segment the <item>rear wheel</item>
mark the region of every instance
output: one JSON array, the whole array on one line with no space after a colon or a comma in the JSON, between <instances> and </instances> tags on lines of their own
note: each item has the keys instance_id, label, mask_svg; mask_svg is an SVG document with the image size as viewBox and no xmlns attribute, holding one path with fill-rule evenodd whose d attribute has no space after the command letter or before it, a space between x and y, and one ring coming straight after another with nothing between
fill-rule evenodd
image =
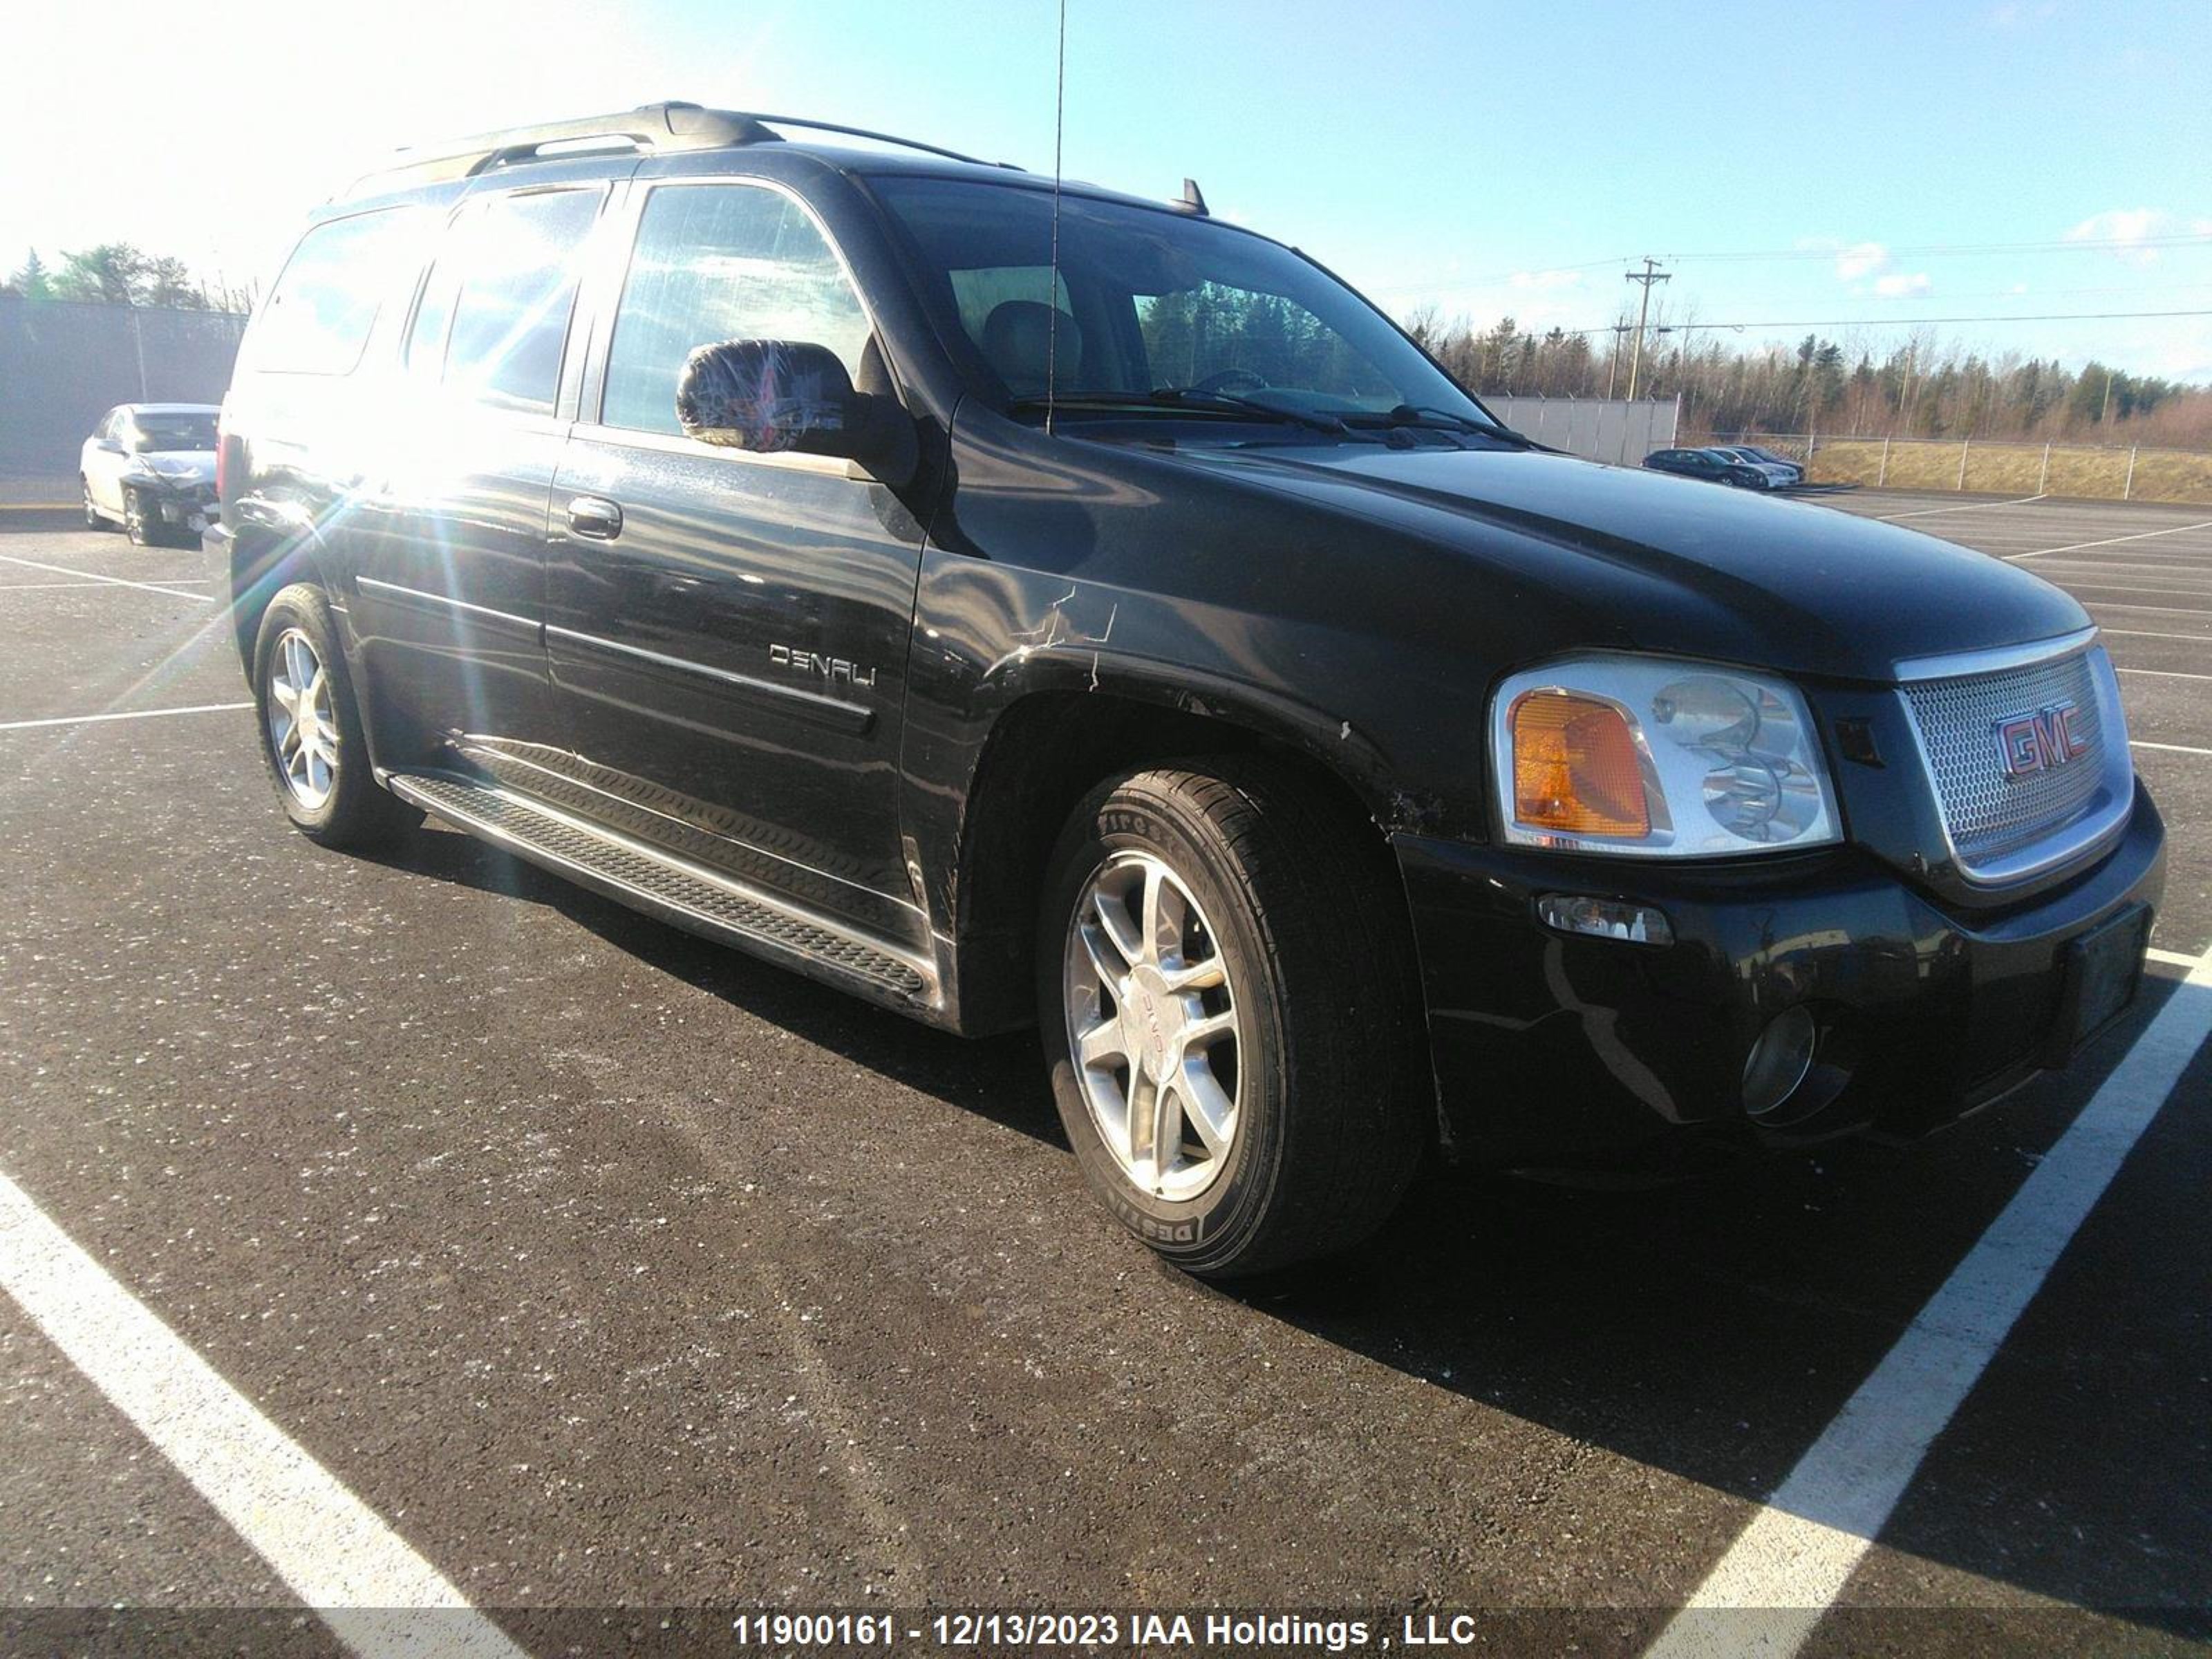
<instances>
[{"instance_id":1,"label":"rear wheel","mask_svg":"<svg viewBox=\"0 0 2212 1659\"><path fill-rule=\"evenodd\" d=\"M1061 1120L1087 1179L1127 1228L1172 1262L1194 1273L1224 1279L1264 1273L1345 1249L1371 1232L1394 1209L1426 1142L1425 1067L1403 905L1382 849L1350 812L1295 771L1248 756L1127 775L1102 786L1073 815L1051 859L1037 946L1040 1013Z\"/></svg>"},{"instance_id":2,"label":"rear wheel","mask_svg":"<svg viewBox=\"0 0 2212 1659\"><path fill-rule=\"evenodd\" d=\"M353 850L382 844L420 823L421 813L379 787L372 773L356 704L325 596L316 586L296 583L277 592L264 614L257 637L253 683L264 755L286 813L304 834L326 846Z\"/></svg>"},{"instance_id":3,"label":"rear wheel","mask_svg":"<svg viewBox=\"0 0 2212 1659\"><path fill-rule=\"evenodd\" d=\"M88 477L81 476L81 484L83 519L86 528L95 531L109 529L109 522L96 507L89 484Z\"/></svg>"}]
</instances>

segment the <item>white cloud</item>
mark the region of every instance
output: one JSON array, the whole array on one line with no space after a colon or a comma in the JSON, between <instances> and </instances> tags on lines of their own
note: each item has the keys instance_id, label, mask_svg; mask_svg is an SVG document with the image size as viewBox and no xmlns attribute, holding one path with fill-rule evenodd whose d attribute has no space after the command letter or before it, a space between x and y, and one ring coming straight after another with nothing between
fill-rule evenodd
<instances>
[{"instance_id":1,"label":"white cloud","mask_svg":"<svg viewBox=\"0 0 2212 1659\"><path fill-rule=\"evenodd\" d=\"M1516 289L1542 291L1579 285L1583 281L1583 273L1576 270L1547 270L1517 271L1508 279L1511 286Z\"/></svg>"},{"instance_id":2,"label":"white cloud","mask_svg":"<svg viewBox=\"0 0 2212 1659\"><path fill-rule=\"evenodd\" d=\"M2186 228L2166 211L2145 208L2129 210L2110 210L2091 216L2064 233L2065 240L2110 244L2113 256L2132 264L2148 265L2160 259L2160 249L2142 245L2149 240L2178 234L2203 234L2204 221L2191 222Z\"/></svg>"},{"instance_id":3,"label":"white cloud","mask_svg":"<svg viewBox=\"0 0 2212 1659\"><path fill-rule=\"evenodd\" d=\"M1850 281L1878 270L1887 264L1890 256L1885 246L1878 242L1864 241L1843 249L1837 256L1837 272L1841 280Z\"/></svg>"},{"instance_id":4,"label":"white cloud","mask_svg":"<svg viewBox=\"0 0 2212 1659\"><path fill-rule=\"evenodd\" d=\"M1876 295L1887 298L1914 297L1926 295L1932 290L1932 281L1927 273L1896 273L1877 276L1872 289Z\"/></svg>"}]
</instances>

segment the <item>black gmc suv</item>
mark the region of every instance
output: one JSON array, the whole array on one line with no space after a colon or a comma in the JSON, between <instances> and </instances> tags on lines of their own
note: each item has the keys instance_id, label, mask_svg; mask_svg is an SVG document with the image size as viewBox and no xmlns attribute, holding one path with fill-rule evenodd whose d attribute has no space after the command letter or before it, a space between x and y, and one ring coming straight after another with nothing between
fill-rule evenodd
<instances>
[{"instance_id":1,"label":"black gmc suv","mask_svg":"<svg viewBox=\"0 0 2212 1659\"><path fill-rule=\"evenodd\" d=\"M1248 1274L1345 1246L1384 1218L1425 1152L1504 1168L1646 1172L1735 1148L1931 1127L2066 1059L2133 995L2163 872L2160 817L2134 777L2114 674L2081 608L2025 570L1893 526L1551 453L1501 426L1382 315L1301 252L1209 218L1194 190L1164 206L936 152L796 142L822 125L668 104L403 155L314 215L250 331L222 421L219 549L278 797L311 838L357 848L432 814L611 896L935 1025L978 1034L1038 1021L1074 1154L1127 1228L1194 1273Z\"/></svg>"}]
</instances>

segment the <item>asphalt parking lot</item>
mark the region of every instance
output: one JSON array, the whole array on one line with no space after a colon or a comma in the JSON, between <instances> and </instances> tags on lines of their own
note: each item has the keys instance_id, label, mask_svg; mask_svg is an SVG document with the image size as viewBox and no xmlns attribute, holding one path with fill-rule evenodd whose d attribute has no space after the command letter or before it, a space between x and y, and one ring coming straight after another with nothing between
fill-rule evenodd
<instances>
[{"instance_id":1,"label":"asphalt parking lot","mask_svg":"<svg viewBox=\"0 0 2212 1659\"><path fill-rule=\"evenodd\" d=\"M1030 1037L971 1044L922 1030L585 895L436 825L380 862L325 854L292 833L270 798L212 578L201 556L0 514L0 1172L94 1263L525 1651L612 1651L657 1629L612 1608L1030 1607L1491 1609L1490 1650L1644 1651L1836 1426L1947 1285L2088 1108L2144 1121L1956 1411L1936 1431L1802 1650L2171 1652L2212 1638L2211 1053L2146 1099L2131 1081L2146 1028L2203 1033L2212 933L2212 511L1859 494L1807 507L1883 516L2029 567L2079 593L2107 632L2173 861L2146 994L2076 1066L1916 1147L1850 1143L1694 1185L1623 1194L1429 1176L1397 1224L1344 1269L1301 1292L1227 1296L1161 1269L1086 1197L1062 1143ZM320 1652L335 1640L226 1508L16 1302L0 1295L0 1630L73 1651L238 1640ZM153 1609L103 1626L82 1609Z\"/></svg>"}]
</instances>

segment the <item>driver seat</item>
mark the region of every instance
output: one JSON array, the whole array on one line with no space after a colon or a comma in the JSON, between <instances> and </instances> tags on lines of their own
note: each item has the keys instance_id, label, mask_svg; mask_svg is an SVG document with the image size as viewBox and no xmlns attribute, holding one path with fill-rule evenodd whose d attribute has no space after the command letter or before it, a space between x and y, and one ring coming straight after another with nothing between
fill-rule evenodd
<instances>
[{"instance_id":1,"label":"driver seat","mask_svg":"<svg viewBox=\"0 0 2212 1659\"><path fill-rule=\"evenodd\" d=\"M989 365L1016 397L1042 396L1048 391L1048 365L1056 368L1060 388L1082 384L1083 332L1073 315L1054 307L1032 301L1007 301L998 305L988 314L979 344Z\"/></svg>"}]
</instances>

